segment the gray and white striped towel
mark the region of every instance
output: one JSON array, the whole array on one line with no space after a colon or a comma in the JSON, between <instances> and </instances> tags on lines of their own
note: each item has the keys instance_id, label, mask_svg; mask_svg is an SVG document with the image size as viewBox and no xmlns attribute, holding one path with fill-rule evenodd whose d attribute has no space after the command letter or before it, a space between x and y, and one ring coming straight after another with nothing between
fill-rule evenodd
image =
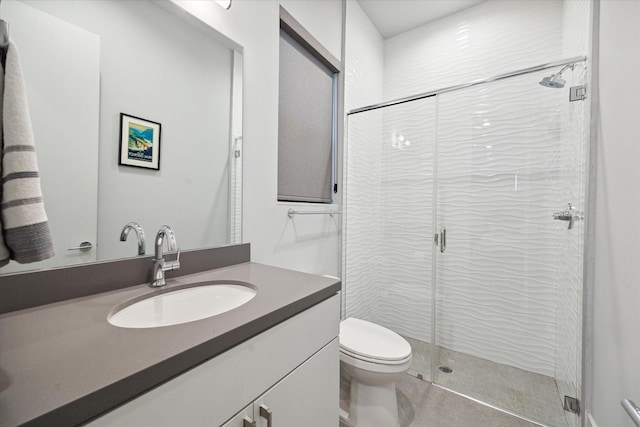
<instances>
[{"instance_id":1,"label":"gray and white striped towel","mask_svg":"<svg viewBox=\"0 0 640 427\"><path fill-rule=\"evenodd\" d=\"M0 196L1 200L0 211L0 266L6 265L12 259L20 263L29 263L43 260L54 256L53 243L41 191L39 173L31 124L21 66L15 44L11 41L7 52L4 70L0 69L4 74L0 79L3 83L0 87L1 109L0 131L2 135L2 151Z\"/></svg>"}]
</instances>

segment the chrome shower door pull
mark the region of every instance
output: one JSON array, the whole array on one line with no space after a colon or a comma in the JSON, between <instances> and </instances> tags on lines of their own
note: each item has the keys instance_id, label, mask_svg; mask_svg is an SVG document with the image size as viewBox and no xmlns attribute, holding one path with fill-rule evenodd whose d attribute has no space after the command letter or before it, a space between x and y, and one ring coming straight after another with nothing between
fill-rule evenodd
<instances>
[{"instance_id":1,"label":"chrome shower door pull","mask_svg":"<svg viewBox=\"0 0 640 427\"><path fill-rule=\"evenodd\" d=\"M440 252L443 253L445 252L446 248L446 228L444 227L443 226L440 230Z\"/></svg>"}]
</instances>

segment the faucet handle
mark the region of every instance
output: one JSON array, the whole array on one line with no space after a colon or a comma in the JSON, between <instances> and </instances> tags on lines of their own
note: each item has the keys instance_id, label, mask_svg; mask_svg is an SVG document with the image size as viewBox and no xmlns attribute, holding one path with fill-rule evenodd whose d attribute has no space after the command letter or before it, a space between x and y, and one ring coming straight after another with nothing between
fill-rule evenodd
<instances>
[{"instance_id":1,"label":"faucet handle","mask_svg":"<svg viewBox=\"0 0 640 427\"><path fill-rule=\"evenodd\" d=\"M175 269L179 269L180 267L180 263L179 259L180 259L181 250L178 246L176 260L172 262L175 264L174 270Z\"/></svg>"},{"instance_id":2,"label":"faucet handle","mask_svg":"<svg viewBox=\"0 0 640 427\"><path fill-rule=\"evenodd\" d=\"M177 256L175 260L173 261L165 261L164 268L165 271L169 271L178 270L180 267L180 261L179 261L181 250L179 247L177 250Z\"/></svg>"}]
</instances>

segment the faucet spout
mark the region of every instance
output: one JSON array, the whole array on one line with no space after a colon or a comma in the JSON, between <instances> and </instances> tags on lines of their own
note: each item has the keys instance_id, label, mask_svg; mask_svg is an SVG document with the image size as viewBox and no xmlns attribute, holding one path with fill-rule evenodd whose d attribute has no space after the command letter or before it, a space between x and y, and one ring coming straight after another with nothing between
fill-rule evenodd
<instances>
[{"instance_id":1,"label":"faucet spout","mask_svg":"<svg viewBox=\"0 0 640 427\"><path fill-rule=\"evenodd\" d=\"M167 242L167 247L168 251L177 251L177 245L175 235L172 229L168 225L163 225L158 231L156 235L155 244L155 259L163 259L163 244L166 239Z\"/></svg>"},{"instance_id":2,"label":"faucet spout","mask_svg":"<svg viewBox=\"0 0 640 427\"><path fill-rule=\"evenodd\" d=\"M165 271L172 271L180 268L180 263L179 259L180 255L180 250L177 246L175 235L172 229L168 225L163 225L157 232L155 240L155 251L153 273L153 278L150 286L155 287L163 286L166 284L165 279ZM165 240L169 251L177 251L177 256L175 261L167 261L164 259L163 248Z\"/></svg>"},{"instance_id":3,"label":"faucet spout","mask_svg":"<svg viewBox=\"0 0 640 427\"><path fill-rule=\"evenodd\" d=\"M144 232L141 226L136 222L130 222L124 226L121 232L120 241L126 241L129 233L132 230L134 230L136 234L138 243L138 255L144 255L146 251L146 245Z\"/></svg>"}]
</instances>

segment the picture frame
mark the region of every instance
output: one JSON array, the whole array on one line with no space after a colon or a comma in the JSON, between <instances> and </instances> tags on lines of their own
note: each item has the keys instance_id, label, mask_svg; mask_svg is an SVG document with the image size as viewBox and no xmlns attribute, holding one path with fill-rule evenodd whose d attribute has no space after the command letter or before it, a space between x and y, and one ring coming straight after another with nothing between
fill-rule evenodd
<instances>
[{"instance_id":1,"label":"picture frame","mask_svg":"<svg viewBox=\"0 0 640 427\"><path fill-rule=\"evenodd\" d=\"M160 169L160 159L161 127L160 123L127 114L121 112L120 117L120 134L119 157L119 165L158 170Z\"/></svg>"}]
</instances>

